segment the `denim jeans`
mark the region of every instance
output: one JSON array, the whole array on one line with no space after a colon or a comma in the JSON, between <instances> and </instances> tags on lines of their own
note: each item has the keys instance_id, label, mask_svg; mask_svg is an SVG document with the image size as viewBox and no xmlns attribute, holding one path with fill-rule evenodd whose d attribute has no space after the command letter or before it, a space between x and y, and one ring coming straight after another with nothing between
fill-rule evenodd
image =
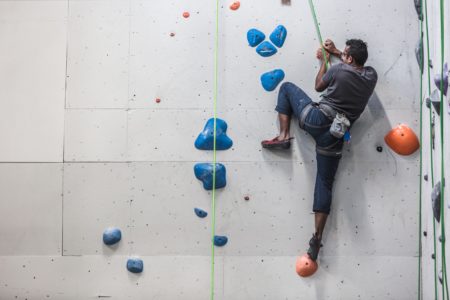
<instances>
[{"instance_id":1,"label":"denim jeans","mask_svg":"<svg viewBox=\"0 0 450 300\"><path fill-rule=\"evenodd\" d=\"M333 156L316 153L317 171L314 194L314 198L313 211L329 214L331 205L332 195L332 188L341 155ZM304 130L310 134L314 139L318 148L331 148L338 151L342 150L343 143L342 139L338 139L331 135L329 131L332 122L315 104L306 117L305 121ZM302 111L307 105L312 103L310 97L301 89L292 83L286 82L281 85L278 97L278 101L275 110L282 114L299 118Z\"/></svg>"}]
</instances>

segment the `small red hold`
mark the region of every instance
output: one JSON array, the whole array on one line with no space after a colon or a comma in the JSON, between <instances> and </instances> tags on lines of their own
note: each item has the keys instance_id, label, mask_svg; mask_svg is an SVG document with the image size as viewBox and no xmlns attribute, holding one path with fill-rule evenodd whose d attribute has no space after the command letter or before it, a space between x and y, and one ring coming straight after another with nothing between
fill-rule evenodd
<instances>
[{"instance_id":1,"label":"small red hold","mask_svg":"<svg viewBox=\"0 0 450 300\"><path fill-rule=\"evenodd\" d=\"M190 13L186 11L186 12L183 13L183 17L185 18L189 18L190 17Z\"/></svg>"},{"instance_id":2,"label":"small red hold","mask_svg":"<svg viewBox=\"0 0 450 300\"><path fill-rule=\"evenodd\" d=\"M160 103L161 101L161 99L160 98L156 98L155 101L156 103Z\"/></svg>"},{"instance_id":3,"label":"small red hold","mask_svg":"<svg viewBox=\"0 0 450 300\"><path fill-rule=\"evenodd\" d=\"M244 199L244 200L249 201L250 199L250 197L249 196L245 196Z\"/></svg>"},{"instance_id":4,"label":"small red hold","mask_svg":"<svg viewBox=\"0 0 450 300\"><path fill-rule=\"evenodd\" d=\"M171 37L174 37L175 35L174 31L173 33L172 31L170 34Z\"/></svg>"},{"instance_id":5,"label":"small red hold","mask_svg":"<svg viewBox=\"0 0 450 300\"><path fill-rule=\"evenodd\" d=\"M232 10L236 10L239 9L240 5L240 2L238 1L233 2L230 6L231 11Z\"/></svg>"}]
</instances>

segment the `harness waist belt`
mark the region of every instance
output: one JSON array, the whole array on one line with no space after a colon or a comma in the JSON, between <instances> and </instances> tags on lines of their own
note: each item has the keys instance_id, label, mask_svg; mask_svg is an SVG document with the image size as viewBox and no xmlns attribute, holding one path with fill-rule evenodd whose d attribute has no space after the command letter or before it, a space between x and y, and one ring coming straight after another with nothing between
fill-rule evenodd
<instances>
[{"instance_id":1,"label":"harness waist belt","mask_svg":"<svg viewBox=\"0 0 450 300\"><path fill-rule=\"evenodd\" d=\"M328 105L321 103L319 103L319 108L324 114L328 119L332 120L336 117L337 111L335 109Z\"/></svg>"}]
</instances>

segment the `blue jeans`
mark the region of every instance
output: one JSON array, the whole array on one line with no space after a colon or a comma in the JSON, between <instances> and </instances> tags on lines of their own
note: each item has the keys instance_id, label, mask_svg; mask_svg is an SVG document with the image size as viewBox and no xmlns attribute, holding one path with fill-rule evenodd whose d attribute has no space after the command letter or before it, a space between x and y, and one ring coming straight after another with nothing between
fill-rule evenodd
<instances>
[{"instance_id":1,"label":"blue jeans","mask_svg":"<svg viewBox=\"0 0 450 300\"><path fill-rule=\"evenodd\" d=\"M314 198L313 211L329 214L331 205L332 195L332 188L341 155L325 155L320 153L316 153L317 171L314 194ZM332 121L319 109L317 105L314 105L306 117L305 121L304 130L310 134L315 140L317 149L324 149L329 148L333 151L340 152L343 146L343 139L338 139L331 135L329 131ZM302 111L308 104L314 104L307 94L301 89L292 83L286 82L281 85L278 97L278 101L275 110L282 114L299 118Z\"/></svg>"}]
</instances>

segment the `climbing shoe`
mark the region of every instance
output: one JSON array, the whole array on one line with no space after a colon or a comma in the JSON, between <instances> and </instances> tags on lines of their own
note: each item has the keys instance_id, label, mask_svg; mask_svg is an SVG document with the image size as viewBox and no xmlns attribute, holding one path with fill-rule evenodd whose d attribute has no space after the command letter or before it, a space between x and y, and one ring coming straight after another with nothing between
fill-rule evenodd
<instances>
[{"instance_id":1,"label":"climbing shoe","mask_svg":"<svg viewBox=\"0 0 450 300\"><path fill-rule=\"evenodd\" d=\"M281 149L285 150L290 148L291 144L291 140L294 138L292 137L285 140L280 140L276 139L279 137L276 137L271 140L265 140L261 142L262 147L268 149Z\"/></svg>"},{"instance_id":2,"label":"climbing shoe","mask_svg":"<svg viewBox=\"0 0 450 300\"><path fill-rule=\"evenodd\" d=\"M312 237L309 242L309 246L310 246L307 252L307 253L312 260L315 261L317 260L318 254L320 249L323 245L321 244L321 240L318 239L315 234Z\"/></svg>"}]
</instances>

